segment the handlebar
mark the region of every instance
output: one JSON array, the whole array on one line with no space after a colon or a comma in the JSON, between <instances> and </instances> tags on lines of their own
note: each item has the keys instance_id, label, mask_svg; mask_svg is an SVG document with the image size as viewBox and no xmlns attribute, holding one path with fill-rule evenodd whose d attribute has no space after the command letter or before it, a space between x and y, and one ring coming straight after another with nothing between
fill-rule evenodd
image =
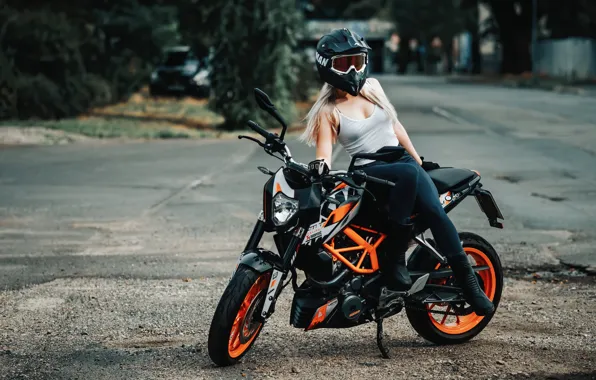
<instances>
[{"instance_id":1,"label":"handlebar","mask_svg":"<svg viewBox=\"0 0 596 380\"><path fill-rule=\"evenodd\" d=\"M279 140L277 135L271 134L257 124L256 122L250 120L246 123L250 128L262 136L266 138L265 144L256 139L249 136L238 136L239 139L249 139L265 149L268 153L273 155L273 152L281 152L283 160L286 164L303 173L308 174L308 166L294 161L288 148L283 141ZM327 176L333 178L346 182L342 177L352 177L356 183L370 182L392 187L396 185L394 182L380 178L367 175L363 170L357 170L352 172L340 171L335 171L327 173ZM358 187L358 184L348 184Z\"/></svg>"},{"instance_id":2,"label":"handlebar","mask_svg":"<svg viewBox=\"0 0 596 380\"><path fill-rule=\"evenodd\" d=\"M251 120L250 119L247 123L248 126L253 130L262 136L269 139L270 133L268 132L257 124L257 123Z\"/></svg>"},{"instance_id":3,"label":"handlebar","mask_svg":"<svg viewBox=\"0 0 596 380\"><path fill-rule=\"evenodd\" d=\"M384 180L384 179L367 175L367 174L360 170L353 172L353 176L356 180L360 180L364 182L370 182L393 187L397 184L388 180Z\"/></svg>"},{"instance_id":4,"label":"handlebar","mask_svg":"<svg viewBox=\"0 0 596 380\"><path fill-rule=\"evenodd\" d=\"M387 186L394 187L396 184L393 182L379 178L370 176L365 177L365 181L376 183Z\"/></svg>"},{"instance_id":5,"label":"handlebar","mask_svg":"<svg viewBox=\"0 0 596 380\"><path fill-rule=\"evenodd\" d=\"M350 176L359 184L364 182L368 182L375 183L387 186L395 186L395 183L381 178L371 176L366 174L364 171L360 170L356 170L356 171L351 172Z\"/></svg>"},{"instance_id":6,"label":"handlebar","mask_svg":"<svg viewBox=\"0 0 596 380\"><path fill-rule=\"evenodd\" d=\"M396 185L394 182L380 178L371 176L368 175L361 170L350 172L342 171L330 172L326 175L324 177L341 181L358 188L361 183L368 182L375 183L383 185L392 187ZM351 183L351 181L345 181L350 178L356 183Z\"/></svg>"},{"instance_id":7,"label":"handlebar","mask_svg":"<svg viewBox=\"0 0 596 380\"><path fill-rule=\"evenodd\" d=\"M281 137L276 134L267 131L252 120L247 121L248 127L265 138L264 142L252 137L241 135L237 137L240 139L247 139L256 143L265 150L265 152L274 157L283 161L287 164L290 163L299 164L293 160L289 149ZM278 152L281 156L276 155Z\"/></svg>"}]
</instances>

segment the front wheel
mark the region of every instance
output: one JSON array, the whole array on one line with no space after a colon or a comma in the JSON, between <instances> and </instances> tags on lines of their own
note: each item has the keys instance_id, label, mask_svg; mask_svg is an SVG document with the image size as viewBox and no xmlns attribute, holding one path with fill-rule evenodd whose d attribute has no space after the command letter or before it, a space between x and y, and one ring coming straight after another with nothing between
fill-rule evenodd
<instances>
[{"instance_id":1,"label":"front wheel","mask_svg":"<svg viewBox=\"0 0 596 380\"><path fill-rule=\"evenodd\" d=\"M407 316L412 326L421 337L436 344L454 344L466 342L474 337L482 331L490 321L494 313L486 316L479 316L472 312L466 315L452 315L457 307L449 303L427 304L417 303L414 308L406 309ZM496 311L500 300L503 286L503 269L498 255L490 243L476 234L463 232L458 235L463 244L463 248L473 266L486 266L486 269L476 273L480 285L487 296L493 303ZM437 260L421 253L412 264L412 269L428 271L443 269ZM452 277L448 279L438 279L430 282L445 285L455 285ZM441 314L436 311L444 312L452 314Z\"/></svg>"},{"instance_id":2,"label":"front wheel","mask_svg":"<svg viewBox=\"0 0 596 380\"><path fill-rule=\"evenodd\" d=\"M263 326L263 321L260 315L264 302L271 275L271 271L260 274L246 266L240 265L231 280L224 292L215 311L210 328L208 340L208 349L209 355L214 363L219 366L227 366L237 363L248 351L258 336Z\"/></svg>"}]
</instances>

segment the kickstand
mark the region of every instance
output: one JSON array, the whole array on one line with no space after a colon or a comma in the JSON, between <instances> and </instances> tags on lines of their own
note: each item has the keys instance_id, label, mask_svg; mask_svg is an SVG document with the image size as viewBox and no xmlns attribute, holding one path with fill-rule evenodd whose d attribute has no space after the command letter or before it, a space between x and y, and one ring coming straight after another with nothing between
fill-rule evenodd
<instances>
[{"instance_id":1,"label":"kickstand","mask_svg":"<svg viewBox=\"0 0 596 380\"><path fill-rule=\"evenodd\" d=\"M383 345L383 318L379 318L381 319L377 319L377 334L376 338L377 340L377 345L379 349L381 352L383 358L388 359L390 358L389 354L389 350Z\"/></svg>"}]
</instances>

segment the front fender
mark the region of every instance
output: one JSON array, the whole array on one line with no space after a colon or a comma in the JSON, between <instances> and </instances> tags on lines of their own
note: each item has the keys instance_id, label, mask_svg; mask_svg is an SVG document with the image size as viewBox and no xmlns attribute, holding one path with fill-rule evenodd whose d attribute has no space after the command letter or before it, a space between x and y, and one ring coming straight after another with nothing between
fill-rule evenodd
<instances>
[{"instance_id":1,"label":"front fender","mask_svg":"<svg viewBox=\"0 0 596 380\"><path fill-rule=\"evenodd\" d=\"M243 265L247 266L251 268L260 274L272 270L274 267L273 263L269 262L275 257L277 257L273 252L260 248L244 251L239 260L238 265Z\"/></svg>"}]
</instances>

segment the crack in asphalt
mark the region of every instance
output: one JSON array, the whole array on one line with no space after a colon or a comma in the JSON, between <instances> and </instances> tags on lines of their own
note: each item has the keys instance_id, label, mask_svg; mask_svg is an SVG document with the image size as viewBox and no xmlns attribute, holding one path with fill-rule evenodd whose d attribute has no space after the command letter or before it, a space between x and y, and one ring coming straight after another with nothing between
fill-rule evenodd
<instances>
[{"instance_id":1,"label":"crack in asphalt","mask_svg":"<svg viewBox=\"0 0 596 380\"><path fill-rule=\"evenodd\" d=\"M141 217L146 217L151 215L163 208L168 202L189 190L195 189L206 183L211 183L217 176L227 172L244 162L256 152L257 145L251 145L246 153L232 155L228 161L214 169L209 173L204 175L199 178L192 181L170 193L168 196L157 202L152 205L142 213Z\"/></svg>"}]
</instances>

